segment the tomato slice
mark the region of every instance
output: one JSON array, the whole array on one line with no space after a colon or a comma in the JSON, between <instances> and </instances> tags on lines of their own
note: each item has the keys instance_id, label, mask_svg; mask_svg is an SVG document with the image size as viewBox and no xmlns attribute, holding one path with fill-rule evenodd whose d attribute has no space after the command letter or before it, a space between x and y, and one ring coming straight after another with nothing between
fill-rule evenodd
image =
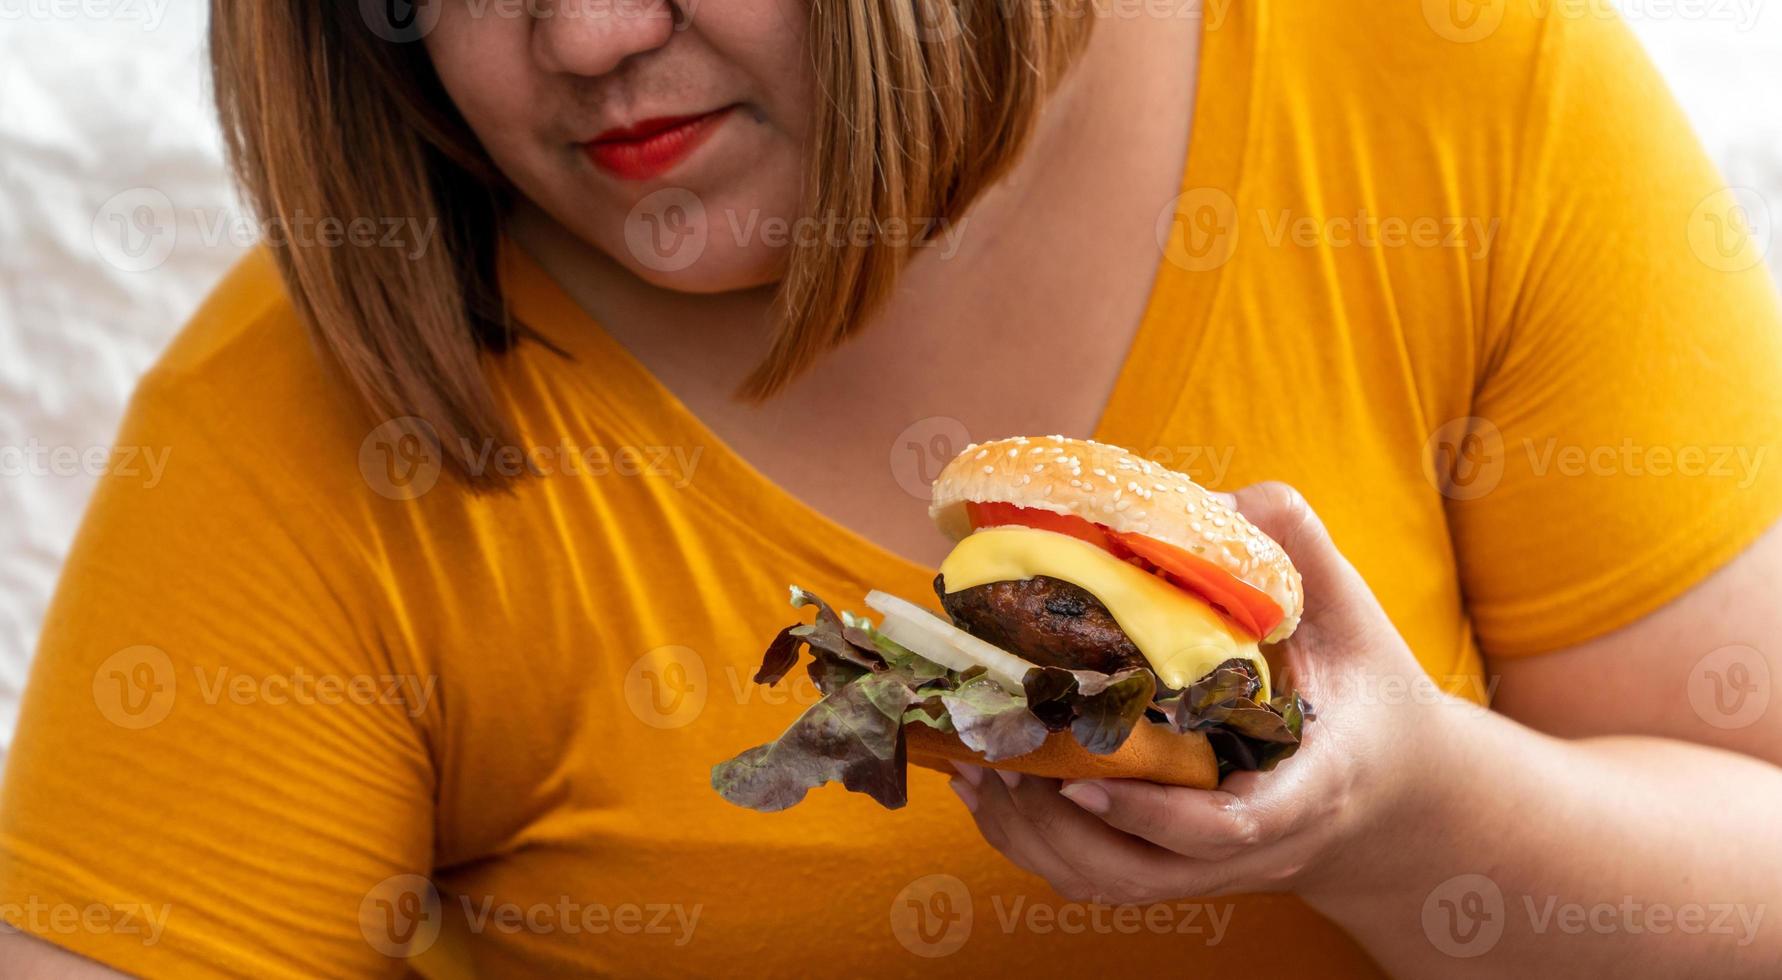
<instances>
[{"instance_id":1,"label":"tomato slice","mask_svg":"<svg viewBox=\"0 0 1782 980\"><path fill-rule=\"evenodd\" d=\"M1109 530L1107 534L1156 567L1165 577L1209 602L1257 639L1267 637L1284 617L1284 612L1267 594L1245 583L1217 565L1181 548L1135 533Z\"/></svg>"},{"instance_id":2,"label":"tomato slice","mask_svg":"<svg viewBox=\"0 0 1782 980\"><path fill-rule=\"evenodd\" d=\"M1099 525L1074 515L1061 514L1023 507L1005 502L986 502L968 501L966 505L968 517L974 529L984 527L1014 524L1052 531L1080 539L1112 552L1108 532Z\"/></svg>"},{"instance_id":3,"label":"tomato slice","mask_svg":"<svg viewBox=\"0 0 1782 980\"><path fill-rule=\"evenodd\" d=\"M1080 517L1027 508L1004 502L966 502L968 517L974 529L991 526L1020 525L1062 533L1100 547L1122 560L1133 561L1215 607L1236 625L1257 639L1265 638L1284 618L1284 612L1269 596L1211 562L1181 548L1136 533L1115 531Z\"/></svg>"}]
</instances>

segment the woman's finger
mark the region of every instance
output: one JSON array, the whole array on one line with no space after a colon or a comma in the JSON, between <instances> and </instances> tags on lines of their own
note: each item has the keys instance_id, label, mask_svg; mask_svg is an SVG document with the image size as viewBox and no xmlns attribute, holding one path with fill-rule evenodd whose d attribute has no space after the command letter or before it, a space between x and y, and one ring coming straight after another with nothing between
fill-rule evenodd
<instances>
[{"instance_id":1,"label":"woman's finger","mask_svg":"<svg viewBox=\"0 0 1782 980\"><path fill-rule=\"evenodd\" d=\"M971 784L966 768L961 768L961 774L954 782L966 781L965 787L955 786L955 791L966 801L973 818L985 840L1020 868L1044 878L1063 894L1086 894L1091 890L1088 880L1054 850L1038 833L1014 805L1003 782L987 771L978 768L976 784Z\"/></svg>"},{"instance_id":2,"label":"woman's finger","mask_svg":"<svg viewBox=\"0 0 1782 980\"><path fill-rule=\"evenodd\" d=\"M1194 893L1208 886L1212 880L1205 865L1118 830L1061 795L1055 781L1024 776L1009 791L1009 798L1042 840L1090 884L1091 894L1066 897L1120 904L1142 903Z\"/></svg>"},{"instance_id":3,"label":"woman's finger","mask_svg":"<svg viewBox=\"0 0 1782 980\"><path fill-rule=\"evenodd\" d=\"M1059 794L1112 827L1178 855L1209 862L1226 861L1273 839L1271 829L1237 796L1221 790L1203 790L1165 786L1141 780L1084 780L1068 783Z\"/></svg>"},{"instance_id":4,"label":"woman's finger","mask_svg":"<svg viewBox=\"0 0 1782 980\"><path fill-rule=\"evenodd\" d=\"M1234 496L1236 510L1282 546L1303 579L1304 601L1303 623L1323 633L1358 633L1385 617L1361 576L1337 548L1321 520L1298 490L1282 482L1263 482L1239 489Z\"/></svg>"}]
</instances>

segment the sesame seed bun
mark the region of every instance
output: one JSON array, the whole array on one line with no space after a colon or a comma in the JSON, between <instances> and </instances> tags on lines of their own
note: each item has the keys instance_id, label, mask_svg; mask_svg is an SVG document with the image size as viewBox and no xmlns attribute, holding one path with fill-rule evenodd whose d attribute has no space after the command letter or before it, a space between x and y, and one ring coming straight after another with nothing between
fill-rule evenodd
<instances>
[{"instance_id":1,"label":"sesame seed bun","mask_svg":"<svg viewBox=\"0 0 1782 980\"><path fill-rule=\"evenodd\" d=\"M1295 631L1303 611L1302 579L1281 547L1241 515L1182 474L1115 446L1055 436L1012 438L970 446L946 466L933 484L930 515L942 532L956 542L973 531L965 507L968 502L998 502L1085 519L1117 531L1140 534L1195 554L1270 597L1283 610L1284 618L1263 641L1278 642Z\"/></svg>"}]
</instances>

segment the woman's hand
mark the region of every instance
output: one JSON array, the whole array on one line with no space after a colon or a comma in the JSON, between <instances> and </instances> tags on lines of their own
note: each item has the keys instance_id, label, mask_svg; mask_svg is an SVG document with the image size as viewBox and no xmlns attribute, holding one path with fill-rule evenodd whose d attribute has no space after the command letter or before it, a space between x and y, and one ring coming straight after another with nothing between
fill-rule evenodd
<instances>
[{"instance_id":1,"label":"woman's hand","mask_svg":"<svg viewBox=\"0 0 1782 980\"><path fill-rule=\"evenodd\" d=\"M1396 862L1376 859L1410 845L1420 823L1413 818L1416 792L1431 785L1422 777L1448 741L1435 728L1454 703L1437 692L1350 562L1337 551L1323 525L1297 492L1282 484L1261 484L1237 492L1236 508L1284 547L1304 578L1306 606L1301 626L1284 645L1283 685L1303 693L1316 712L1297 754L1270 772L1234 773L1215 790L1179 788L1132 780L1052 780L963 766L953 784L988 841L1018 865L1044 877L1066 898L1126 904L1194 896L1278 890L1319 891L1340 882L1345 889L1364 887L1372 869Z\"/></svg>"}]
</instances>

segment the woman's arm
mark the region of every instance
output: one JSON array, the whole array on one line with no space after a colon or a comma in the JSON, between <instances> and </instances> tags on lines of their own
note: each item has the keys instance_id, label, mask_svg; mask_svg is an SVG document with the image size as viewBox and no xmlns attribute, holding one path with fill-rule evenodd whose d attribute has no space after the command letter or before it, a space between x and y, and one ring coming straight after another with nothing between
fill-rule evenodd
<instances>
[{"instance_id":1,"label":"woman's arm","mask_svg":"<svg viewBox=\"0 0 1782 980\"><path fill-rule=\"evenodd\" d=\"M386 900L376 890L429 871L434 850L436 774L429 745L440 699L303 697L303 685L338 684L341 691L394 678L426 685L440 674L408 645L378 631L392 596L385 559L360 549L365 488L350 455L327 448L353 445L327 403L272 369L204 376L158 368L142 380L117 440L118 446L155 447L170 460L154 482L115 466L100 480L46 616L0 791L0 918L8 927L131 975L395 975L407 966L370 941L360 910ZM289 325L255 322L256 350L276 359L306 343ZM304 424L278 427L274 418L304 418Z\"/></svg>"},{"instance_id":2,"label":"woman's arm","mask_svg":"<svg viewBox=\"0 0 1782 980\"><path fill-rule=\"evenodd\" d=\"M1012 787L973 771L956 783L989 840L1073 898L1144 902L1190 895L1292 890L1346 928L1389 970L1403 975L1501 975L1522 971L1600 974L1628 965L1643 973L1770 976L1782 965L1782 929L1762 927L1782 874L1782 838L1764 832L1782 805L1782 770L1728 749L1686 742L1656 719L1689 710L1686 671L1699 652L1664 673L1639 662L1581 651L1560 655L1580 665L1570 675L1543 679L1571 696L1549 699L1553 713L1542 718L1522 669L1551 670L1532 661L1510 667L1505 694L1518 708L1574 737L1568 740L1436 693L1360 579L1298 496L1276 485L1241 491L1239 508L1285 545L1306 577L1307 619L1285 650L1291 673L1319 712L1300 754L1270 774L1236 774L1213 792L1122 781L1071 784L1021 777ZM1747 606L1777 547L1767 538L1749 557L1623 637L1656 630L1626 648L1662 647L1677 630L1706 638L1779 624L1726 618L1718 624L1672 620L1694 606L1710 614L1739 596ZM1582 732L1556 715L1570 708L1601 719Z\"/></svg>"},{"instance_id":3,"label":"woman's arm","mask_svg":"<svg viewBox=\"0 0 1782 980\"><path fill-rule=\"evenodd\" d=\"M1774 638L1782 635L1782 611L1773 586L1782 574L1782 528L1772 528L1740 557L1677 600L1630 626L1571 649L1540 657L1493 660L1498 715L1471 715L1450 736L1475 761L1460 773L1491 774L1494 759L1528 760L1496 778L1459 779L1449 790L1442 823L1472 832L1445 861L1457 870L1468 854L1487 878L1436 887L1434 937L1371 930L1361 921L1418 899L1414 891L1382 902L1319 905L1367 943L1381 961L1412 972L1466 972L1464 964L1429 952L1480 950L1477 972L1496 973L1525 966L1553 970L1557 957L1589 973L1624 965L1641 972L1774 976L1782 959L1782 933L1770 905L1782 890L1782 835L1773 832L1782 794L1782 710L1770 705L1778 664ZM1487 932L1470 933L1465 908L1493 907L1502 894L1504 931L1494 950L1485 951Z\"/></svg>"},{"instance_id":4,"label":"woman's arm","mask_svg":"<svg viewBox=\"0 0 1782 980\"><path fill-rule=\"evenodd\" d=\"M1722 747L1782 766L1782 705L1772 704L1776 680L1782 677L1782 591L1782 525L1769 530L1736 559L1680 597L1628 627L1562 651L1536 657L1491 659L1488 670L1498 678L1493 707L1507 716L1539 730L1567 738L1625 734L1645 734Z\"/></svg>"},{"instance_id":5,"label":"woman's arm","mask_svg":"<svg viewBox=\"0 0 1782 980\"><path fill-rule=\"evenodd\" d=\"M1495 905L1502 894L1505 930L1496 955L1481 955L1482 973L1535 964L1551 970L1558 951L1592 972L1624 963L1646 972L1774 975L1782 958L1782 936L1769 905L1782 889L1782 836L1772 832L1782 796L1782 710L1770 706L1782 617L1774 586L1782 572L1782 529L1772 529L1739 558L1682 597L1627 628L1562 652L1540 657L1494 660L1499 715L1467 715L1447 738L1471 759L1447 788L1441 823L1470 831L1440 858L1459 874L1468 856L1487 880L1451 883L1437 901L1435 937L1403 936L1366 925L1369 917L1386 919L1419 896L1411 892L1363 903L1318 903L1367 942L1382 961L1419 972L1431 965L1452 973L1461 964L1428 953L1457 943L1470 924L1462 909ZM1492 760L1526 760L1510 769Z\"/></svg>"}]
</instances>

